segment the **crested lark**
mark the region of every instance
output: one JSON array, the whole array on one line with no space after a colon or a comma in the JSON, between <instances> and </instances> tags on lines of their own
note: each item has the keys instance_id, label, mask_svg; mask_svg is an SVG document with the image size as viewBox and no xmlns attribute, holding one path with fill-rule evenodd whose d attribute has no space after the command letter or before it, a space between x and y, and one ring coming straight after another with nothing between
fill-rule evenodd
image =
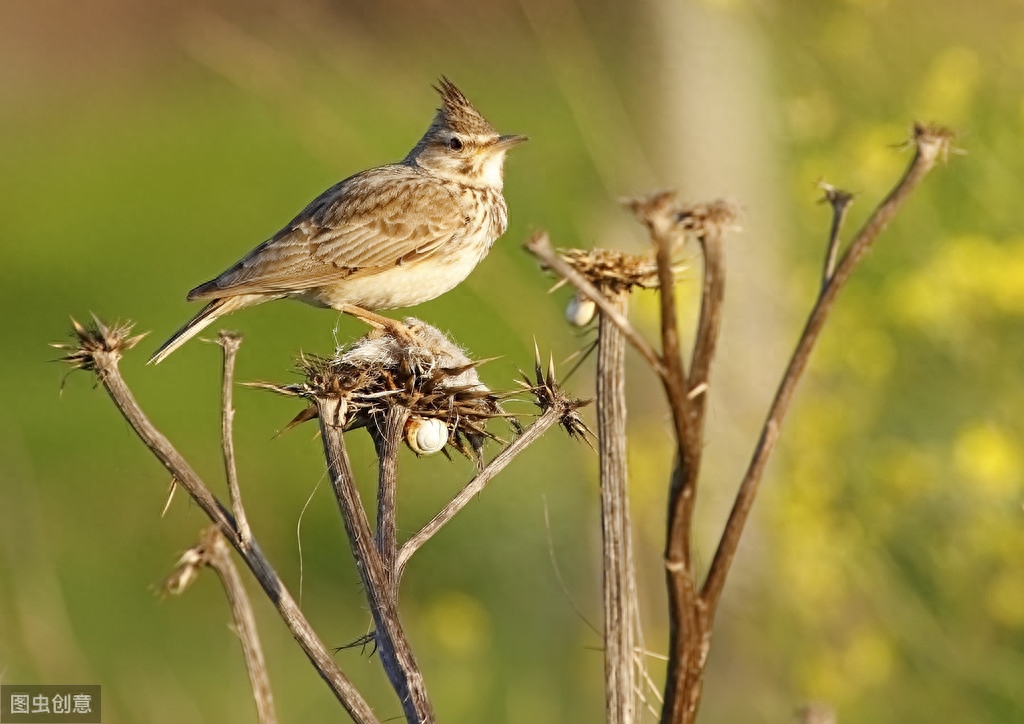
<instances>
[{"instance_id":1,"label":"crested lark","mask_svg":"<svg viewBox=\"0 0 1024 724\"><path fill-rule=\"evenodd\" d=\"M326 190L281 230L219 276L189 291L188 300L209 300L206 306L174 335L149 360L156 364L222 315L270 300L290 298L348 313L404 333L400 322L375 315L372 311L417 305L445 293L465 279L507 228L507 207L502 194L505 151L526 140L524 135L499 135L450 80L442 78L437 88L443 102L428 130L403 161L357 173Z\"/></svg>"}]
</instances>

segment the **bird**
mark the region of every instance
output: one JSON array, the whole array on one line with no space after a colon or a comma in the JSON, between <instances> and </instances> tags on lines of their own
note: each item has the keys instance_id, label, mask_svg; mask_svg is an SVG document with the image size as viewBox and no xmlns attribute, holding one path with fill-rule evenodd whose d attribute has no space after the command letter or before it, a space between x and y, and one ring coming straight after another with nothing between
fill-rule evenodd
<instances>
[{"instance_id":1,"label":"bird","mask_svg":"<svg viewBox=\"0 0 1024 724\"><path fill-rule=\"evenodd\" d=\"M464 281L508 227L508 210L503 194L505 152L529 139L522 135L500 135L451 80L443 76L434 87L442 101L426 132L402 161L365 170L336 183L313 200L285 226L221 274L189 291L188 301L204 300L208 303L156 351L148 362L155 365L221 316L271 300L289 298L350 314L408 339L408 332L399 321L378 315L376 311L408 307L434 299Z\"/></svg>"}]
</instances>

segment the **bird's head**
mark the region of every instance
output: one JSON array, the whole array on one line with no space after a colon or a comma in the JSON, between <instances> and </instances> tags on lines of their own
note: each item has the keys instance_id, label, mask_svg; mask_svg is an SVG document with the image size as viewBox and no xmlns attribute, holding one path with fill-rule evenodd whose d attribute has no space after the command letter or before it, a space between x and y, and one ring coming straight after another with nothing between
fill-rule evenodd
<instances>
[{"instance_id":1,"label":"bird's head","mask_svg":"<svg viewBox=\"0 0 1024 724\"><path fill-rule=\"evenodd\" d=\"M480 114L457 87L443 76L435 88L441 96L442 104L428 130L405 159L406 163L413 163L432 173L471 186L501 189L503 184L503 166L505 154L509 149L527 140L525 135L499 135L492 125Z\"/></svg>"}]
</instances>

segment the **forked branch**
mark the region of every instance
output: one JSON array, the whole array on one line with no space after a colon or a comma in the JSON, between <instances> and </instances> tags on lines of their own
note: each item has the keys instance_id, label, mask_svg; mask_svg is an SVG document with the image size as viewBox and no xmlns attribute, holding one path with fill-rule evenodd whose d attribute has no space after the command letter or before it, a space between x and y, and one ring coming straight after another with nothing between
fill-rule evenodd
<instances>
[{"instance_id":1,"label":"forked branch","mask_svg":"<svg viewBox=\"0 0 1024 724\"><path fill-rule=\"evenodd\" d=\"M814 346L839 293L874 242L936 163L947 156L953 139L953 133L943 127L915 124L912 137L915 153L905 173L853 238L834 271L827 279L814 305L788 364L769 410L759 439L739 489L702 590L702 596L713 616L767 462L777 442L781 426L796 387L804 372ZM836 207L844 203L844 195L833 194L834 219L841 221L841 209Z\"/></svg>"},{"instance_id":2,"label":"forked branch","mask_svg":"<svg viewBox=\"0 0 1024 724\"><path fill-rule=\"evenodd\" d=\"M315 633L282 581L254 540L248 545L244 545L234 519L172 444L155 427L141 409L120 373L119 362L123 352L135 346L142 336L131 336L131 325L106 326L97 320L94 327L87 328L73 321L76 342L57 346L66 352L63 359L75 368L93 371L120 412L142 441L173 476L187 491L224 537L239 553L320 675L330 687L339 701L357 724L379 724L379 720L363 697L336 664L331 653Z\"/></svg>"},{"instance_id":3,"label":"forked branch","mask_svg":"<svg viewBox=\"0 0 1024 724\"><path fill-rule=\"evenodd\" d=\"M345 401L337 397L322 396L315 398L328 470L365 593L368 598L375 627L374 638L387 676L399 697L408 724L430 724L435 718L426 690L422 674L410 647L398 614L397 603L373 535L355 482L343 437L347 411Z\"/></svg>"},{"instance_id":4,"label":"forked branch","mask_svg":"<svg viewBox=\"0 0 1024 724\"><path fill-rule=\"evenodd\" d=\"M234 629L240 640L255 701L260 724L276 724L277 720L269 677L256 627L255 616L239 572L232 560L225 539L215 526L210 526L201 534L199 543L181 556L174 572L164 583L164 592L178 595L188 587L203 566L211 567L221 580L231 610Z\"/></svg>"},{"instance_id":5,"label":"forked branch","mask_svg":"<svg viewBox=\"0 0 1024 724\"><path fill-rule=\"evenodd\" d=\"M636 217L647 226L656 251L661 282L661 333L664 359L668 370L663 386L672 414L677 450L670 482L664 563L669 599L669 652L662 722L690 721L699 705L703 672L710 643L708 617L697 592L691 540L700 466L704 445L704 424L708 386L721 323L725 277L723 238L725 231L736 227L736 211L725 201L689 206L680 205L671 191L628 202ZM694 236L700 245L703 257L703 290L689 373L687 377L679 346L679 336L671 253L685 233Z\"/></svg>"},{"instance_id":6,"label":"forked branch","mask_svg":"<svg viewBox=\"0 0 1024 724\"><path fill-rule=\"evenodd\" d=\"M406 566L413 555L446 525L485 488L488 483L503 470L517 456L555 425L560 423L569 409L560 404L547 410L497 455L473 478L436 514L415 533L406 540L398 549L397 562L398 579L400 580Z\"/></svg>"}]
</instances>

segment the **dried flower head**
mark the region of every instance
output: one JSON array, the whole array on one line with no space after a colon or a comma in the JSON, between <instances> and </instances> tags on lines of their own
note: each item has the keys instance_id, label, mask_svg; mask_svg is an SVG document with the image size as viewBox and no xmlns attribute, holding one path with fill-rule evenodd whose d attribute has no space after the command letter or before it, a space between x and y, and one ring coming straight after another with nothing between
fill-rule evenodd
<instances>
[{"instance_id":1,"label":"dried flower head","mask_svg":"<svg viewBox=\"0 0 1024 724\"><path fill-rule=\"evenodd\" d=\"M51 347L67 352L58 360L68 363L74 369L96 371L96 355L112 355L115 361L120 358L122 353L134 347L147 333L132 336L131 332L134 326L132 322L117 322L111 326L106 325L93 315L93 324L86 327L71 317L73 343L51 343Z\"/></svg>"},{"instance_id":2,"label":"dried flower head","mask_svg":"<svg viewBox=\"0 0 1024 724\"><path fill-rule=\"evenodd\" d=\"M638 255L611 249L597 248L590 250L574 248L559 248L555 253L584 276L600 290L606 292L631 291L634 287L653 289L659 286L657 263L653 252ZM673 273L677 274L685 270L686 265L680 262L673 265ZM561 287L565 283L563 279L555 288Z\"/></svg>"},{"instance_id":3,"label":"dried flower head","mask_svg":"<svg viewBox=\"0 0 1024 724\"><path fill-rule=\"evenodd\" d=\"M912 129L912 138L910 143L916 146L919 152L933 162L940 159L944 162L948 160L949 153L964 154L964 150L956 148L952 145L956 135L954 131L942 125L919 122L914 122Z\"/></svg>"},{"instance_id":4,"label":"dried flower head","mask_svg":"<svg viewBox=\"0 0 1024 724\"><path fill-rule=\"evenodd\" d=\"M653 193L647 196L622 200L623 204L630 209L639 221L647 226L652 232L661 234L675 232L690 234L698 238L711 235L721 236L726 232L740 230L739 211L734 203L721 199L706 203L684 204L678 201L676 191L665 190Z\"/></svg>"},{"instance_id":5,"label":"dried flower head","mask_svg":"<svg viewBox=\"0 0 1024 724\"><path fill-rule=\"evenodd\" d=\"M448 444L471 459L480 460L484 439L498 439L486 429L487 421L496 417L507 419L516 428L515 419L503 411L499 403L506 395L493 392L480 381L476 367L489 360L473 360L441 331L415 318L409 317L403 320L415 340L412 344L384 330L375 330L346 347L338 349L333 357L301 355L297 364L305 380L299 384L281 385L258 383L254 385L283 394L311 398L333 396L344 401L346 430L378 423L393 405L401 405L419 418L440 420L448 429ZM289 426L317 417L315 406L299 414Z\"/></svg>"},{"instance_id":6,"label":"dried flower head","mask_svg":"<svg viewBox=\"0 0 1024 724\"><path fill-rule=\"evenodd\" d=\"M742 227L739 222L739 211L735 204L729 201L720 199L709 202L682 206L676 210L675 220L683 230L697 237L710 236L721 236L728 232L740 231Z\"/></svg>"},{"instance_id":7,"label":"dried flower head","mask_svg":"<svg viewBox=\"0 0 1024 724\"><path fill-rule=\"evenodd\" d=\"M535 358L534 375L532 379L527 373L520 371L522 379L515 380L522 388L532 393L539 408L545 412L553 408L561 409L560 425L571 437L588 442L587 435L593 437L592 431L587 427L578 413L579 409L590 404L593 400L581 400L569 397L560 386L556 377L553 357L549 357L546 373L543 369L539 349L535 343Z\"/></svg>"}]
</instances>

